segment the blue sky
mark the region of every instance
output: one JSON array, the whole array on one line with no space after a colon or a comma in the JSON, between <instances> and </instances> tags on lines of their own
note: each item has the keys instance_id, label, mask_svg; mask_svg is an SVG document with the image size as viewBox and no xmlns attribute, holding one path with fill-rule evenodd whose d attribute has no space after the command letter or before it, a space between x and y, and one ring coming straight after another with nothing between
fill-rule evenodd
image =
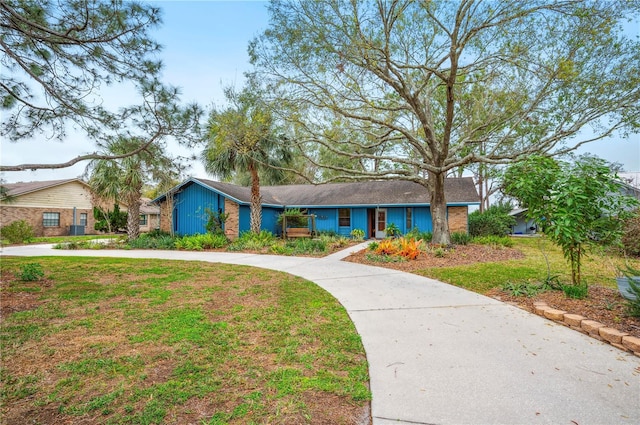
<instances>
[{"instance_id":1,"label":"blue sky","mask_svg":"<svg viewBox=\"0 0 640 425\"><path fill-rule=\"evenodd\" d=\"M163 24L153 36L164 47L161 57L164 64L163 81L182 88L182 101L196 102L204 106L225 104L221 87L228 85L242 86L244 81L243 73L250 69L247 51L248 42L268 26L268 18L265 1L155 1L163 10ZM23 141L16 144L2 141L2 163L9 165L27 162L63 162L79 154L93 151L94 147L81 137L75 136L62 143L46 140ZM592 153L612 162L621 162L627 171L640 171L640 135L626 140L617 139L594 142L580 149L578 153ZM2 177L8 182L73 178L82 175L86 163L65 169L29 171L5 173ZM135 100L128 101L130 89L123 88L106 96L107 104L129 104ZM188 173L200 177L207 177L202 166L196 162ZM185 150L172 145L170 149L174 153L187 154ZM640 31L635 27L636 35Z\"/></svg>"}]
</instances>

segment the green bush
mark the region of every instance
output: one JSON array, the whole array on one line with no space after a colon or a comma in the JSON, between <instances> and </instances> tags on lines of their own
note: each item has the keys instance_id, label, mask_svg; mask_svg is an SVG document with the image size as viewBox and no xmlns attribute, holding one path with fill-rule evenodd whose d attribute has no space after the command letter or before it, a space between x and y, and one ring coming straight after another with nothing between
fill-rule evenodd
<instances>
[{"instance_id":1,"label":"green bush","mask_svg":"<svg viewBox=\"0 0 640 425\"><path fill-rule=\"evenodd\" d=\"M126 231L128 213L120 211L119 205L115 203L113 211L106 210L96 207L93 210L94 219L95 219L94 229L99 231L108 232Z\"/></svg>"},{"instance_id":2,"label":"green bush","mask_svg":"<svg viewBox=\"0 0 640 425\"><path fill-rule=\"evenodd\" d=\"M405 262L409 261L404 257L395 255L387 255L371 253L367 253L365 256L367 260L374 262L383 263L394 263Z\"/></svg>"},{"instance_id":3,"label":"green bush","mask_svg":"<svg viewBox=\"0 0 640 425\"><path fill-rule=\"evenodd\" d=\"M207 217L207 222L205 225L207 232L217 235L224 235L224 224L229 217L229 213L218 212L214 212L209 208L205 208L205 213Z\"/></svg>"},{"instance_id":4,"label":"green bush","mask_svg":"<svg viewBox=\"0 0 640 425\"><path fill-rule=\"evenodd\" d=\"M636 269L630 266L631 265L626 265L621 271L624 276L628 278L628 281L631 293L635 295L635 300L626 300L627 304L627 313L631 316L640 318L640 286L635 279L636 278L640 277L640 269Z\"/></svg>"},{"instance_id":5,"label":"green bush","mask_svg":"<svg viewBox=\"0 0 640 425\"><path fill-rule=\"evenodd\" d=\"M588 293L588 286L585 284L578 285L562 285L562 290L567 297L575 299L583 299L587 297Z\"/></svg>"},{"instance_id":6,"label":"green bush","mask_svg":"<svg viewBox=\"0 0 640 425\"><path fill-rule=\"evenodd\" d=\"M510 204L500 203L492 206L484 212L476 211L472 212L468 218L469 230L470 236L503 236L509 234L512 228L516 223L516 219L508 214L513 209Z\"/></svg>"},{"instance_id":7,"label":"green bush","mask_svg":"<svg viewBox=\"0 0 640 425\"><path fill-rule=\"evenodd\" d=\"M634 216L626 220L625 224L624 231L622 238L622 243L624 251L627 255L634 256L640 256L640 209L637 209Z\"/></svg>"},{"instance_id":8,"label":"green bush","mask_svg":"<svg viewBox=\"0 0 640 425\"><path fill-rule=\"evenodd\" d=\"M175 240L175 246L177 249L201 251L207 249L218 249L228 245L228 240L225 235L218 234L206 233L204 234L197 234L185 236Z\"/></svg>"},{"instance_id":9,"label":"green bush","mask_svg":"<svg viewBox=\"0 0 640 425\"><path fill-rule=\"evenodd\" d=\"M528 282L508 282L502 286L502 290L514 296L522 296L531 297L535 296L540 293L545 291L549 288L544 284L539 284Z\"/></svg>"},{"instance_id":10,"label":"green bush","mask_svg":"<svg viewBox=\"0 0 640 425\"><path fill-rule=\"evenodd\" d=\"M401 232L398 226L394 223L388 223L385 229L385 232L387 237L397 237L401 235Z\"/></svg>"},{"instance_id":11,"label":"green bush","mask_svg":"<svg viewBox=\"0 0 640 425\"><path fill-rule=\"evenodd\" d=\"M361 229L353 229L350 234L353 239L359 241L365 240L364 239L365 235L365 231Z\"/></svg>"},{"instance_id":12,"label":"green bush","mask_svg":"<svg viewBox=\"0 0 640 425\"><path fill-rule=\"evenodd\" d=\"M451 234L451 240L453 244L458 245L466 245L470 242L471 238L471 237L468 233L464 232L455 232Z\"/></svg>"},{"instance_id":13,"label":"green bush","mask_svg":"<svg viewBox=\"0 0 640 425\"><path fill-rule=\"evenodd\" d=\"M38 281L44 277L44 272L42 266L38 263L28 263L20 266L20 272L15 275L22 281Z\"/></svg>"},{"instance_id":14,"label":"green bush","mask_svg":"<svg viewBox=\"0 0 640 425\"><path fill-rule=\"evenodd\" d=\"M29 242L35 237L32 227L24 220L19 220L11 223L1 228L0 229L0 238L8 240L11 244L25 243Z\"/></svg>"},{"instance_id":15,"label":"green bush","mask_svg":"<svg viewBox=\"0 0 640 425\"><path fill-rule=\"evenodd\" d=\"M127 246L132 249L161 249L168 250L175 249L176 238L165 232L160 232L158 231L140 235L140 237L134 240L130 240L127 242Z\"/></svg>"},{"instance_id":16,"label":"green bush","mask_svg":"<svg viewBox=\"0 0 640 425\"><path fill-rule=\"evenodd\" d=\"M270 248L277 239L275 235L268 231L264 230L257 234L249 231L242 233L239 238L230 243L226 248L231 251L252 250L260 250L264 248Z\"/></svg>"},{"instance_id":17,"label":"green bush","mask_svg":"<svg viewBox=\"0 0 640 425\"><path fill-rule=\"evenodd\" d=\"M472 242L479 244L490 245L494 247L512 247L514 243L510 237L506 236L482 236L480 237L476 237L472 238Z\"/></svg>"},{"instance_id":18,"label":"green bush","mask_svg":"<svg viewBox=\"0 0 640 425\"><path fill-rule=\"evenodd\" d=\"M415 240L421 240L426 243L428 243L432 241L433 236L432 232L428 231L423 232L421 231L416 227L415 227L404 236Z\"/></svg>"},{"instance_id":19,"label":"green bush","mask_svg":"<svg viewBox=\"0 0 640 425\"><path fill-rule=\"evenodd\" d=\"M300 238L292 240L288 240L285 245L286 247L291 249L292 254L296 255L302 254L306 254L323 253L327 251L327 244L326 240L321 239Z\"/></svg>"}]
</instances>

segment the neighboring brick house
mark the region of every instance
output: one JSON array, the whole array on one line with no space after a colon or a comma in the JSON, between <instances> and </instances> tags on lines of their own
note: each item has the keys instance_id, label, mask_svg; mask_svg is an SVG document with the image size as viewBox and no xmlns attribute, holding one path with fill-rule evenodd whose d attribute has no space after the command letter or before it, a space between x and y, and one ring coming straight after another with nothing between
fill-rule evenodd
<instances>
[{"instance_id":1,"label":"neighboring brick house","mask_svg":"<svg viewBox=\"0 0 640 425\"><path fill-rule=\"evenodd\" d=\"M140 208L140 232L143 233L158 229L160 228L160 207L157 205L152 203L150 199L146 198L142 198Z\"/></svg>"},{"instance_id":2,"label":"neighboring brick house","mask_svg":"<svg viewBox=\"0 0 640 425\"><path fill-rule=\"evenodd\" d=\"M0 226L5 226L16 220L26 220L32 227L36 236L56 236L69 235L72 230L71 226L80 226L73 229L78 235L80 230L85 234L96 234L94 227L93 208L91 192L89 185L79 179L60 180L2 184L6 191L6 197L0 200Z\"/></svg>"},{"instance_id":3,"label":"neighboring brick house","mask_svg":"<svg viewBox=\"0 0 640 425\"><path fill-rule=\"evenodd\" d=\"M367 238L384 238L386 225L394 223L403 234L417 227L421 231L432 231L429 194L425 187L409 181L370 181L362 182L309 185L261 186L262 206L262 229L278 234L282 230L277 223L278 215L286 208L298 208L315 217L316 230L333 232L347 236L355 229L363 229ZM191 178L152 201L159 204L161 209L160 226L162 230L184 235L206 232L207 211L224 212L228 215L224 231L231 240L249 229L250 203L250 188L227 183L195 178ZM449 228L451 232L468 232L468 206L480 204L473 178L446 178L445 185Z\"/></svg>"}]
</instances>

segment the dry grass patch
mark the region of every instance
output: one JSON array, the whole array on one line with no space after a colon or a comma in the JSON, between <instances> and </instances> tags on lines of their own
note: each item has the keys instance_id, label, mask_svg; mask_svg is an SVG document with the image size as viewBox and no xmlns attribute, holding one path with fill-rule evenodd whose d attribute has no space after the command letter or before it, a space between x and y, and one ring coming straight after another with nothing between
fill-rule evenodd
<instances>
[{"instance_id":1,"label":"dry grass patch","mask_svg":"<svg viewBox=\"0 0 640 425\"><path fill-rule=\"evenodd\" d=\"M155 260L92 258L3 258L0 289L4 307L0 324L2 340L2 416L5 424L41 423L132 424L166 423L233 424L264 423L359 424L369 402L367 366L361 342L344 309L327 293L312 283L286 274L241 266ZM36 283L16 280L14 272L26 261L41 263L47 278Z\"/></svg>"}]
</instances>

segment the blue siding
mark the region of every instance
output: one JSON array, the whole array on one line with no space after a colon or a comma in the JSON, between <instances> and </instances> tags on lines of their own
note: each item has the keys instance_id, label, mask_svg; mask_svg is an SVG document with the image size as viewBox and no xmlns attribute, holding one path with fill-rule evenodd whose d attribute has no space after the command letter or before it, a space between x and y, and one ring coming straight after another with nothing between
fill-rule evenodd
<instances>
[{"instance_id":1,"label":"blue siding","mask_svg":"<svg viewBox=\"0 0 640 425\"><path fill-rule=\"evenodd\" d=\"M174 200L174 213L175 217L174 230L177 234L184 235L199 233L206 233L205 227L208 217L204 210L208 208L212 211L217 212L220 208L224 208L224 204L223 197L216 192L205 188L197 184L191 184L175 195Z\"/></svg>"},{"instance_id":2,"label":"blue siding","mask_svg":"<svg viewBox=\"0 0 640 425\"><path fill-rule=\"evenodd\" d=\"M262 213L261 230L266 230L276 234L278 229L276 222L281 210L267 207L262 207ZM242 233L250 230L250 206L246 205L240 205L239 210L239 233L242 234Z\"/></svg>"},{"instance_id":3,"label":"blue siding","mask_svg":"<svg viewBox=\"0 0 640 425\"><path fill-rule=\"evenodd\" d=\"M337 208L310 208L308 210L309 214L316 214L316 228L318 232L329 231L337 232L338 226L338 212Z\"/></svg>"},{"instance_id":4,"label":"blue siding","mask_svg":"<svg viewBox=\"0 0 640 425\"><path fill-rule=\"evenodd\" d=\"M273 208L268 208L266 207L262 209L262 222L261 226L262 230L266 230L271 232L277 234L281 233L281 229L278 228L277 221L278 217L282 210Z\"/></svg>"},{"instance_id":5,"label":"blue siding","mask_svg":"<svg viewBox=\"0 0 640 425\"><path fill-rule=\"evenodd\" d=\"M428 231L432 231L432 223L430 209L429 207L417 207L413 209L413 227L417 227L419 231L425 232Z\"/></svg>"},{"instance_id":6,"label":"blue siding","mask_svg":"<svg viewBox=\"0 0 640 425\"><path fill-rule=\"evenodd\" d=\"M367 222L367 208L355 208L351 210L351 228L349 234L350 235L351 230L358 229L363 230L366 234L368 229Z\"/></svg>"},{"instance_id":7,"label":"blue siding","mask_svg":"<svg viewBox=\"0 0 640 425\"><path fill-rule=\"evenodd\" d=\"M239 205L239 234L250 230L250 207L245 205Z\"/></svg>"},{"instance_id":8,"label":"blue siding","mask_svg":"<svg viewBox=\"0 0 640 425\"><path fill-rule=\"evenodd\" d=\"M405 208L396 208L388 207L387 210L387 225L392 223L396 225L401 232L406 226L406 221Z\"/></svg>"}]
</instances>

